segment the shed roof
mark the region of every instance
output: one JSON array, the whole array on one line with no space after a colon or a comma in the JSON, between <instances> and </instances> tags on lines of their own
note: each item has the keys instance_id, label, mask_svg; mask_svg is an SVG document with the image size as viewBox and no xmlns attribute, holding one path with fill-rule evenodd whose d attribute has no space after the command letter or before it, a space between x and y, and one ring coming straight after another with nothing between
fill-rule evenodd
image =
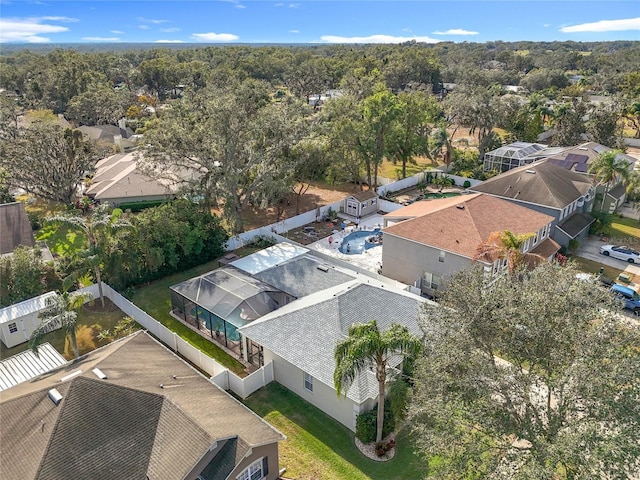
<instances>
[{"instance_id":1,"label":"shed roof","mask_svg":"<svg viewBox=\"0 0 640 480\"><path fill-rule=\"evenodd\" d=\"M352 197L357 200L362 202L373 198L377 198L378 196L375 190L374 189L370 189L353 194L346 198Z\"/></svg>"},{"instance_id":2,"label":"shed roof","mask_svg":"<svg viewBox=\"0 0 640 480\"><path fill-rule=\"evenodd\" d=\"M31 349L12 356L0 362L0 391L6 390L14 386L55 369L67 363L67 360L63 357L47 342L38 347L38 356Z\"/></svg>"},{"instance_id":3,"label":"shed roof","mask_svg":"<svg viewBox=\"0 0 640 480\"><path fill-rule=\"evenodd\" d=\"M16 320L27 315L38 312L46 307L47 298L48 299L56 296L56 292L52 291L41 295L0 309L0 324L1 324Z\"/></svg>"}]
</instances>

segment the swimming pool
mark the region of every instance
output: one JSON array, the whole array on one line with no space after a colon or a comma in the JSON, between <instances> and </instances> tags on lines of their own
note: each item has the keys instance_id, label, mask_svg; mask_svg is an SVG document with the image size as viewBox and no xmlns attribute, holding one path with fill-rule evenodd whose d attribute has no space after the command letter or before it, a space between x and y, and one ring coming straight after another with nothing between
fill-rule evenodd
<instances>
[{"instance_id":1,"label":"swimming pool","mask_svg":"<svg viewBox=\"0 0 640 480\"><path fill-rule=\"evenodd\" d=\"M372 231L355 231L346 236L343 240L339 248L339 251L344 254L361 254L367 249L382 245L382 233L378 227Z\"/></svg>"}]
</instances>

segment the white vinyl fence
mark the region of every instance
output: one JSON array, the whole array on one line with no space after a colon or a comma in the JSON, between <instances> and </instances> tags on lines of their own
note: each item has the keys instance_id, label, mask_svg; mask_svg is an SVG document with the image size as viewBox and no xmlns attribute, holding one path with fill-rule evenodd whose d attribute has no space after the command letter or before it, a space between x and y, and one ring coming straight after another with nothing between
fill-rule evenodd
<instances>
[{"instance_id":1,"label":"white vinyl fence","mask_svg":"<svg viewBox=\"0 0 640 480\"><path fill-rule=\"evenodd\" d=\"M231 390L243 399L274 379L272 363L265 365L245 378L241 378L198 349L187 342L114 290L108 285L103 282L103 293L127 315L131 317L148 331L155 336L167 346L210 375L210 380L217 385L226 390ZM99 294L97 285L93 285L82 290L91 292L97 300Z\"/></svg>"}]
</instances>

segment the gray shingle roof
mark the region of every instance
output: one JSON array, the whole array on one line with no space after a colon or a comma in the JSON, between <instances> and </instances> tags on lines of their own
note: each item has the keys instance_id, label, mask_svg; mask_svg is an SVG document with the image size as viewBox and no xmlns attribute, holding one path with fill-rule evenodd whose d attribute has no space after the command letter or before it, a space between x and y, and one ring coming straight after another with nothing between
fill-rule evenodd
<instances>
[{"instance_id":1,"label":"gray shingle roof","mask_svg":"<svg viewBox=\"0 0 640 480\"><path fill-rule=\"evenodd\" d=\"M510 199L558 209L562 209L588 192L592 185L589 177L580 173L570 171L544 160L508 171L470 188L469 191L483 193L506 199Z\"/></svg>"},{"instance_id":2,"label":"gray shingle roof","mask_svg":"<svg viewBox=\"0 0 640 480\"><path fill-rule=\"evenodd\" d=\"M93 352L78 362L5 391L0 402L2 433L2 447L0 451L0 468L3 478L82 479L120 478L183 479L217 440L223 441L239 436L235 459L242 458L251 447L279 442L283 436L238 402L144 332L140 332L126 339ZM62 394L63 399L57 407L47 398L47 391L53 386ZM98 380L91 371L96 366L108 376L107 380ZM74 371L81 371L80 375L64 382L59 379Z\"/></svg>"},{"instance_id":3,"label":"gray shingle roof","mask_svg":"<svg viewBox=\"0 0 640 480\"><path fill-rule=\"evenodd\" d=\"M243 334L314 377L321 382L333 388L333 374L335 369L334 352L335 345L345 338L349 327L352 323L376 320L381 330L387 330L394 322L405 326L416 335L422 334L418 324L419 307L425 300L408 292L395 290L385 287L354 281L295 301L284 307L241 329ZM374 376L363 375L347 392L348 397L359 403L378 394Z\"/></svg>"},{"instance_id":4,"label":"gray shingle roof","mask_svg":"<svg viewBox=\"0 0 640 480\"><path fill-rule=\"evenodd\" d=\"M309 295L353 280L354 276L338 270L333 266L308 256L301 256L258 273L254 277L279 289L297 298ZM318 269L318 265L326 267L326 271Z\"/></svg>"},{"instance_id":5,"label":"gray shingle roof","mask_svg":"<svg viewBox=\"0 0 640 480\"><path fill-rule=\"evenodd\" d=\"M19 246L33 247L35 243L31 226L24 205L18 201L12 203L0 204L0 254L5 254L13 252Z\"/></svg>"},{"instance_id":6,"label":"gray shingle roof","mask_svg":"<svg viewBox=\"0 0 640 480\"><path fill-rule=\"evenodd\" d=\"M595 218L588 214L584 213L576 213L571 216L562 223L557 226L565 232L572 238L574 238L586 228L595 222Z\"/></svg>"}]
</instances>

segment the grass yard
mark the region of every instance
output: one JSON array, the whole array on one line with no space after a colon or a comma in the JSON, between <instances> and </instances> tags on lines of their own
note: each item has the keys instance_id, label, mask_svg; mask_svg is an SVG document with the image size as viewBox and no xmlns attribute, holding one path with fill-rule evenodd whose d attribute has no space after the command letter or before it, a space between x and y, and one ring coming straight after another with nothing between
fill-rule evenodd
<instances>
[{"instance_id":1,"label":"grass yard","mask_svg":"<svg viewBox=\"0 0 640 480\"><path fill-rule=\"evenodd\" d=\"M132 301L136 305L146 312L158 321L192 345L199 349L238 375L246 375L244 367L241 363L218 347L174 318L169 313L171 306L169 287L176 284L218 268L218 259L185 271L168 276L136 289ZM233 252L240 256L245 256L261 249L246 247Z\"/></svg>"},{"instance_id":2,"label":"grass yard","mask_svg":"<svg viewBox=\"0 0 640 480\"><path fill-rule=\"evenodd\" d=\"M246 405L280 431L288 438L279 445L281 468L286 467L285 477L301 480L359 480L374 479L387 480L406 480L423 478L426 473L426 463L413 454L411 442L405 433L397 436L397 450L394 458L386 462L377 462L367 458L359 452L354 443L354 433L315 407L277 383L273 382L244 400Z\"/></svg>"},{"instance_id":3,"label":"grass yard","mask_svg":"<svg viewBox=\"0 0 640 480\"><path fill-rule=\"evenodd\" d=\"M88 310L84 308L79 310L77 323L78 327L76 335L81 355L93 350L107 343L107 341L101 341L95 338L95 334L100 330L96 328L92 328L92 326L98 325L104 330L112 330L126 315L114 306L114 308L104 312L97 312ZM57 330L48 334L45 338L43 342L49 342L54 348L68 359L73 359L73 352L69 347L65 353L65 333L61 330ZM4 359L15 354L22 352L28 349L28 342L23 343L12 348L8 349L0 341L0 359ZM140 328L136 323L134 328ZM97 298L94 302L100 302Z\"/></svg>"},{"instance_id":4,"label":"grass yard","mask_svg":"<svg viewBox=\"0 0 640 480\"><path fill-rule=\"evenodd\" d=\"M378 176L388 178L394 180L401 178L402 166L400 163L394 165L391 161L385 159L379 169ZM412 176L429 168L438 166L438 164L433 162L425 157L419 157L416 164L407 164L406 173L407 177Z\"/></svg>"},{"instance_id":5,"label":"grass yard","mask_svg":"<svg viewBox=\"0 0 640 480\"><path fill-rule=\"evenodd\" d=\"M619 274L623 272L623 270L612 267L581 257L575 256L571 256L569 259L579 270L587 273L598 274L602 266L604 269L604 275L610 279L615 280Z\"/></svg>"},{"instance_id":6,"label":"grass yard","mask_svg":"<svg viewBox=\"0 0 640 480\"><path fill-rule=\"evenodd\" d=\"M640 244L640 223L638 220L630 218L622 218L614 216L611 225L606 229L606 233L610 238L612 242L617 243ZM616 239L625 240L617 242Z\"/></svg>"}]
</instances>

